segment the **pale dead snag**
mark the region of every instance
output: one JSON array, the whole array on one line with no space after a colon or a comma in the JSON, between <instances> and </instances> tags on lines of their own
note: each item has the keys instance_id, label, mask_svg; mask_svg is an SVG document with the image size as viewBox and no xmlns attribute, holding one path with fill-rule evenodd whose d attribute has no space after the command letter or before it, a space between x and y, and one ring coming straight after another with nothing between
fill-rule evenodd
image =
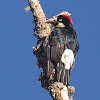
<instances>
[{"instance_id":1,"label":"pale dead snag","mask_svg":"<svg viewBox=\"0 0 100 100\"><path fill-rule=\"evenodd\" d=\"M41 38L45 36L48 36L49 35L51 31L50 26L50 24L45 23L47 18L46 17L41 7L41 5L40 5L38 0L28 0L29 2L30 7L34 17L35 25L34 31L38 37L39 36Z\"/></svg>"},{"instance_id":2,"label":"pale dead snag","mask_svg":"<svg viewBox=\"0 0 100 100\"><path fill-rule=\"evenodd\" d=\"M37 37L40 38L47 36L51 33L52 25L45 22L48 20L52 21L53 20L59 15L59 14L51 18L49 19L47 19L38 0L28 0L29 4L30 7L27 7L26 10L30 8L33 14L35 25L34 31ZM47 87L47 89L50 93L54 100L73 100L73 98L68 96L75 94L74 93L75 91L75 88L70 86L68 87L67 88L64 84L63 86L63 83L57 82L55 82L53 83ZM39 48L42 43L38 44L37 48L33 47L34 51L35 51ZM62 14L62 13L67 15L70 16L71 14L65 11L61 13L60 14Z\"/></svg>"}]
</instances>

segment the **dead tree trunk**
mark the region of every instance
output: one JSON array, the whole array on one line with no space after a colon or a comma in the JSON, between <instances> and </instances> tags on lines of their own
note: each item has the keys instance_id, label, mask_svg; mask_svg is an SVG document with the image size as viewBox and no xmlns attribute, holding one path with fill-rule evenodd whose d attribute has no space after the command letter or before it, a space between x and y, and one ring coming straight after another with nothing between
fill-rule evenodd
<instances>
[{"instance_id":1,"label":"dead tree trunk","mask_svg":"<svg viewBox=\"0 0 100 100\"><path fill-rule=\"evenodd\" d=\"M49 19L47 19L38 0L28 0L29 4L29 7L27 8L30 8L33 14L35 25L34 31L37 37L40 38L47 36L51 33L52 26L51 24L47 24L46 21L49 20L50 20L50 21L55 19L57 15ZM72 86L68 86L67 88L64 84L63 86L63 83L57 82L55 82L53 83L47 87L47 89L50 93L50 94L53 98L53 100L73 100L73 99L70 95L74 94L75 90L76 89ZM38 44L37 48L35 47L33 48L35 52L37 49L38 49L41 44L42 43ZM71 14L65 11L61 13L68 15L69 17Z\"/></svg>"}]
</instances>

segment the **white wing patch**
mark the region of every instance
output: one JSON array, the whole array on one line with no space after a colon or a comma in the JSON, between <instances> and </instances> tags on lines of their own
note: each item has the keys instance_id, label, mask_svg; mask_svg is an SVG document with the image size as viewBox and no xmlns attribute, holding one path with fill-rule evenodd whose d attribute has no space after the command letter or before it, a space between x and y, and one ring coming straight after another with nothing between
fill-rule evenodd
<instances>
[{"instance_id":1,"label":"white wing patch","mask_svg":"<svg viewBox=\"0 0 100 100\"><path fill-rule=\"evenodd\" d=\"M62 55L61 60L63 64L64 62L65 68L65 69L69 69L73 66L74 60L75 60L73 51L69 49L66 49Z\"/></svg>"}]
</instances>

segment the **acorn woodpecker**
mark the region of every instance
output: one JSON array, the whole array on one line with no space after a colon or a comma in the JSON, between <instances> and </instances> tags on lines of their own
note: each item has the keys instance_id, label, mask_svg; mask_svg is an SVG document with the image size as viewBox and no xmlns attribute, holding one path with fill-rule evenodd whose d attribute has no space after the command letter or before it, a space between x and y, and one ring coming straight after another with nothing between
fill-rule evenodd
<instances>
[{"instance_id":1,"label":"acorn woodpecker","mask_svg":"<svg viewBox=\"0 0 100 100\"><path fill-rule=\"evenodd\" d=\"M45 57L47 61L47 65L46 72L48 78L50 78L53 73L54 69L56 71L55 73L57 81L62 83L67 86L69 85L70 76L70 72L73 68L75 60L79 47L79 42L78 42L76 33L74 29L73 30L72 20L69 16L65 15L59 15L54 21L50 21L46 23L50 23L54 25L54 28L50 35L47 37L45 39L43 43L43 47L44 57Z\"/></svg>"}]
</instances>

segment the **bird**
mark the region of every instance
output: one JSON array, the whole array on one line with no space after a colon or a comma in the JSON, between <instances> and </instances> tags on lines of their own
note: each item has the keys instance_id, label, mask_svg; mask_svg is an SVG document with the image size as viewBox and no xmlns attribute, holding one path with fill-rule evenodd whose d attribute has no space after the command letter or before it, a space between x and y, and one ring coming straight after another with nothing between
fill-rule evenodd
<instances>
[{"instance_id":1,"label":"bird","mask_svg":"<svg viewBox=\"0 0 100 100\"><path fill-rule=\"evenodd\" d=\"M64 85L69 86L70 80L70 73L72 70L75 62L76 56L78 52L79 48L79 43L77 37L77 35L73 27L72 19L68 16L64 14L62 14L57 16L54 21L48 21L45 23L51 23L54 27L54 28L51 32L49 36L45 37L43 41L42 48L43 54L45 58L46 62L46 72L45 70L47 78L49 78L54 75L54 71L55 71L56 79L57 82L62 82Z\"/></svg>"}]
</instances>

